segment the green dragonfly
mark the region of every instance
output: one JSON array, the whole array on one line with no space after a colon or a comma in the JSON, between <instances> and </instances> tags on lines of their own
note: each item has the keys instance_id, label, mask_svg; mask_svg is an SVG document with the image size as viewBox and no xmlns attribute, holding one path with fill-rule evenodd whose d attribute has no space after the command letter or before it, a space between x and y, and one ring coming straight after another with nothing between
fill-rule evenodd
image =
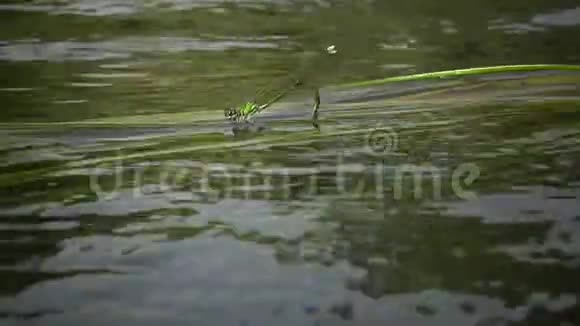
<instances>
[{"instance_id":1,"label":"green dragonfly","mask_svg":"<svg viewBox=\"0 0 580 326\"><path fill-rule=\"evenodd\" d=\"M251 118L257 114L265 110L288 94L291 91L303 84L297 79L292 86L280 92L264 104L258 104L255 100L247 102L238 107L232 107L224 110L224 115L229 121L236 122L250 121ZM316 126L316 122L318 118L318 109L320 105L320 98L319 91L316 87L314 98L314 105L312 115L313 124Z\"/></svg>"}]
</instances>

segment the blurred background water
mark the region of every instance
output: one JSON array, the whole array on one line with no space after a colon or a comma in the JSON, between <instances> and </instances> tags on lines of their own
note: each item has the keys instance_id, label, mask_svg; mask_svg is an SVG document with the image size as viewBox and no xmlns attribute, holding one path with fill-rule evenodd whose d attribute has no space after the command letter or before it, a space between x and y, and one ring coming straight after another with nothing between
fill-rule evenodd
<instances>
[{"instance_id":1,"label":"blurred background water","mask_svg":"<svg viewBox=\"0 0 580 326\"><path fill-rule=\"evenodd\" d=\"M3 1L0 6L0 323L4 325L105 325L386 325L580 325L578 294L580 287L580 94L578 73L553 71L501 74L460 79L403 83L341 90L331 85L389 76L490 65L545 63L579 64L580 8L576 1L335 1L55 0L39 1ZM259 88L282 89L298 77L304 85L257 118L251 129L238 134L223 118L223 109L251 99ZM320 131L312 127L308 118L313 88L322 88Z\"/></svg>"}]
</instances>

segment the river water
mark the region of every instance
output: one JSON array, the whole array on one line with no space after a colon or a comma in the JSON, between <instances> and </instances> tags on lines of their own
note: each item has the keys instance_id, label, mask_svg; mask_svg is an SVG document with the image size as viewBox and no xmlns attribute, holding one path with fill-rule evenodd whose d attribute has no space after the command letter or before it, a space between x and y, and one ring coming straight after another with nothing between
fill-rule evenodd
<instances>
[{"instance_id":1,"label":"river water","mask_svg":"<svg viewBox=\"0 0 580 326\"><path fill-rule=\"evenodd\" d=\"M0 319L2 325L236 325L579 325L580 301L580 73L558 71L516 72L474 77L343 88L331 85L389 76L490 65L546 63L579 64L580 7L573 1L373 1L306 1L82 0L41 1L3 1L0 10ZM236 126L224 121L223 109L252 99L258 88L282 89L295 77L304 83L249 124ZM314 87L321 88L320 120L315 128L309 119Z\"/></svg>"}]
</instances>

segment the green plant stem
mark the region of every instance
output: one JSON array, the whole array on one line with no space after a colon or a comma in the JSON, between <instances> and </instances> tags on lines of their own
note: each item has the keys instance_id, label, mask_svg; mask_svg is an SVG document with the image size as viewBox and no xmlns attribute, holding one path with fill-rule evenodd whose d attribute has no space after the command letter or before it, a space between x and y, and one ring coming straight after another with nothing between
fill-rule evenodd
<instances>
[{"instance_id":1,"label":"green plant stem","mask_svg":"<svg viewBox=\"0 0 580 326\"><path fill-rule=\"evenodd\" d=\"M355 82L332 86L336 88L362 87L373 86L396 82L411 81L417 81L433 79L440 79L458 77L480 75L496 73L519 72L546 71L580 71L580 65L543 64L530 64L526 65L508 65L470 68L424 73L410 75L391 77L380 79Z\"/></svg>"}]
</instances>

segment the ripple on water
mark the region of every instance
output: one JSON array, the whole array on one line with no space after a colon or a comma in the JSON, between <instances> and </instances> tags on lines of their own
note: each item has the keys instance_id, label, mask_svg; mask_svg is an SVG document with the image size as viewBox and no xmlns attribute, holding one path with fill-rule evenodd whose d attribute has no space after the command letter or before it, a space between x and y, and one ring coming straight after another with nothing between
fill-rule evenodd
<instances>
[{"instance_id":1,"label":"ripple on water","mask_svg":"<svg viewBox=\"0 0 580 326\"><path fill-rule=\"evenodd\" d=\"M97 61L112 59L127 59L136 54L151 53L177 53L189 51L223 51L233 49L279 49L284 47L283 43L274 40L262 41L258 40L228 39L219 40L177 37L128 37L97 42L79 42L67 41L51 42L29 41L24 40L20 41L8 42L0 46L0 60L11 61Z\"/></svg>"},{"instance_id":2,"label":"ripple on water","mask_svg":"<svg viewBox=\"0 0 580 326\"><path fill-rule=\"evenodd\" d=\"M91 16L124 16L135 15L151 8L161 8L165 10L188 10L196 8L210 8L217 9L213 12L225 13L227 9L223 8L223 1L219 0L161 0L145 1L123 0L102 0L98 1L84 0L65 0L53 5L35 4L4 4L0 5L0 11L39 12L48 12L54 14L67 14ZM235 3L239 6L255 8L263 8L268 5L289 5L291 2L287 0L236 0Z\"/></svg>"}]
</instances>

